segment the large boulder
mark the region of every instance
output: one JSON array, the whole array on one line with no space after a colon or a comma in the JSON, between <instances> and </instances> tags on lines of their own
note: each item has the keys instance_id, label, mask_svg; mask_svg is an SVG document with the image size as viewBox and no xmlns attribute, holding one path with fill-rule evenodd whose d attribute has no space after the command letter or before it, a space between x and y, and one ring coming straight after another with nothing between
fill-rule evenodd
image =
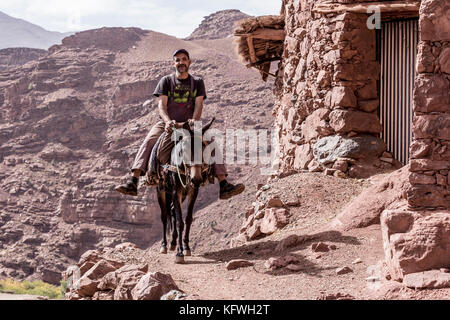
<instances>
[{"instance_id":1,"label":"large boulder","mask_svg":"<svg viewBox=\"0 0 450 320\"><path fill-rule=\"evenodd\" d=\"M450 287L450 273L446 272L442 272L441 270L431 270L429 271L409 274L404 277L403 282L404 285L410 288L417 289L437 289Z\"/></svg>"},{"instance_id":2,"label":"large boulder","mask_svg":"<svg viewBox=\"0 0 450 320\"><path fill-rule=\"evenodd\" d=\"M115 290L119 285L119 284L123 278L130 278L133 273L137 272L143 275L148 271L148 265L126 265L122 267L105 275L102 279L98 286L99 290Z\"/></svg>"},{"instance_id":3,"label":"large boulder","mask_svg":"<svg viewBox=\"0 0 450 320\"><path fill-rule=\"evenodd\" d=\"M379 119L376 114L358 111L348 110L342 110L338 109L331 112L329 116L331 128L335 131L339 133L347 133L352 131L356 132L369 133L379 133L383 130Z\"/></svg>"},{"instance_id":4,"label":"large boulder","mask_svg":"<svg viewBox=\"0 0 450 320\"><path fill-rule=\"evenodd\" d=\"M381 216L381 226L386 263L389 274L393 280L402 280L406 275L435 269L446 268L450 265L450 211L422 212L413 212L403 209L384 211Z\"/></svg>"},{"instance_id":5,"label":"large boulder","mask_svg":"<svg viewBox=\"0 0 450 320\"><path fill-rule=\"evenodd\" d=\"M161 297L173 290L180 290L175 283L172 277L168 274L164 274L159 272L153 273L148 273L143 276L135 286L131 292L132 300L160 300Z\"/></svg>"},{"instance_id":6,"label":"large boulder","mask_svg":"<svg viewBox=\"0 0 450 320\"><path fill-rule=\"evenodd\" d=\"M357 228L361 228L380 223L380 215L384 210L397 208L400 204L406 202L406 192L409 186L408 179L410 173L408 166L404 167L387 175L384 175L373 182L373 184L364 190L342 209L342 210L330 223L330 227L336 230L342 231Z\"/></svg>"},{"instance_id":7,"label":"large boulder","mask_svg":"<svg viewBox=\"0 0 450 320\"><path fill-rule=\"evenodd\" d=\"M260 230L263 234L269 235L286 226L289 222L289 211L285 209L277 209L271 208L265 210L265 214L261 221Z\"/></svg>"},{"instance_id":8,"label":"large boulder","mask_svg":"<svg viewBox=\"0 0 450 320\"><path fill-rule=\"evenodd\" d=\"M239 232L246 241L253 240L269 235L284 227L289 223L290 211L285 208L285 204L283 202L277 195L269 198L265 199L264 203L254 203L255 207L250 210L248 216L245 220Z\"/></svg>"},{"instance_id":9,"label":"large boulder","mask_svg":"<svg viewBox=\"0 0 450 320\"><path fill-rule=\"evenodd\" d=\"M362 135L348 138L341 136L331 136L325 137L317 141L313 147L313 153L315 158L319 163L324 164L332 163L341 158L366 159L375 158L381 156L386 149L384 141L379 138L369 135Z\"/></svg>"},{"instance_id":10,"label":"large boulder","mask_svg":"<svg viewBox=\"0 0 450 320\"><path fill-rule=\"evenodd\" d=\"M103 277L108 273L117 269L115 266L106 260L101 260L87 271L74 285L77 294L82 297L87 296L92 297L98 289L98 285Z\"/></svg>"},{"instance_id":11,"label":"large boulder","mask_svg":"<svg viewBox=\"0 0 450 320\"><path fill-rule=\"evenodd\" d=\"M77 265L71 266L62 274L67 283L66 299L71 300L132 300L131 291L145 274L148 272L148 264L137 265L129 264L116 260L116 254L119 253L122 257L125 251L133 255L138 249L133 243L124 243L117 246L113 249L108 249L109 252L100 252L96 250L89 250L82 255Z\"/></svg>"},{"instance_id":12,"label":"large boulder","mask_svg":"<svg viewBox=\"0 0 450 320\"><path fill-rule=\"evenodd\" d=\"M141 278L145 276L145 273L139 270L128 271L120 274L120 279L118 284L114 292L114 300L133 300L134 298L132 292L136 285L140 282Z\"/></svg>"}]
</instances>

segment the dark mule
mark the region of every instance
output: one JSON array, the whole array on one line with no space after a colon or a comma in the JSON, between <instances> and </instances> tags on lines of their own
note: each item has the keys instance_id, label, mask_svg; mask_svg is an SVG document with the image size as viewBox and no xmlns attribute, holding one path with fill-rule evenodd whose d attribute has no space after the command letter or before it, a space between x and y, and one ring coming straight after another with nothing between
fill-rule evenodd
<instances>
[{"instance_id":1,"label":"dark mule","mask_svg":"<svg viewBox=\"0 0 450 320\"><path fill-rule=\"evenodd\" d=\"M201 129L202 136L195 136L187 121L183 127L190 134L185 136L180 140L175 143L171 158L171 162L170 166L162 166L163 170L158 170L160 172L160 178L157 190L158 200L161 210L161 217L163 225L163 238L161 246L160 253L167 254L167 240L166 235L172 228L172 236L170 250L174 251L177 247L176 263L184 263L184 256L191 256L191 251L189 244L189 235L192 222L194 205L198 195L200 185L206 182L207 178L211 178L211 166L205 163L201 156L201 164L194 164L194 150L194 146L202 146L196 152L203 152L205 145L202 138L204 133L209 129L215 119L213 119ZM183 223L182 210L182 204L188 197L188 209L185 221ZM183 239L183 232L186 225L186 228Z\"/></svg>"}]
</instances>

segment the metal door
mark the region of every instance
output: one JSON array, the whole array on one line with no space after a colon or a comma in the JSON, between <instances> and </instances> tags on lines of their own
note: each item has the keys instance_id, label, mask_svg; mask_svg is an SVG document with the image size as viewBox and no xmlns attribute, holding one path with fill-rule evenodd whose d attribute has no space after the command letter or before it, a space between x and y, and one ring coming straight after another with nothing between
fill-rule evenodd
<instances>
[{"instance_id":1,"label":"metal door","mask_svg":"<svg viewBox=\"0 0 450 320\"><path fill-rule=\"evenodd\" d=\"M380 97L380 105L379 114L383 129L381 136L387 146L387 150L392 153L395 158L404 164L407 164L409 160L409 150L411 139L411 128L416 56L419 36L418 31L418 19L407 20L384 22L379 33L378 44L381 67L381 72L379 85Z\"/></svg>"}]
</instances>

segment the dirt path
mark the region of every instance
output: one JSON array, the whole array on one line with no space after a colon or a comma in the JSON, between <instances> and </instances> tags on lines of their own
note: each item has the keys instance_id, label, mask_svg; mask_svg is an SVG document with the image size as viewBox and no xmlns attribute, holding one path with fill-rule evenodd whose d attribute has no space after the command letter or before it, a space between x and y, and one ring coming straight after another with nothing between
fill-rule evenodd
<instances>
[{"instance_id":1,"label":"dirt path","mask_svg":"<svg viewBox=\"0 0 450 320\"><path fill-rule=\"evenodd\" d=\"M0 293L0 300L44 300L39 298L41 296L27 295L9 294L7 293Z\"/></svg>"},{"instance_id":2,"label":"dirt path","mask_svg":"<svg viewBox=\"0 0 450 320\"><path fill-rule=\"evenodd\" d=\"M344 234L332 231L316 234L314 239L282 253L274 253L274 249L280 240L276 234L269 238L241 247L210 252L197 252L191 257L186 257L186 265L174 265L174 254L163 255L157 254L157 245L147 252L148 261L151 270L156 270L171 274L177 284L187 293L195 294L204 299L314 299L333 294L349 294L358 299L366 299L373 298L372 292L366 288L366 270L368 266L376 264L383 256L379 226L378 225ZM286 269L271 271L264 267L265 261L271 257L288 254L296 256L300 261L301 270L296 272L290 271ZM226 263L234 259L245 259L255 263L254 267L249 267L231 271L226 270ZM334 244L338 249L323 253L315 253L311 251L311 243L322 241L328 244ZM349 267L354 271L344 275L336 275L336 269L345 266ZM360 259L362 263L352 264L356 259ZM283 234L283 238L288 235Z\"/></svg>"},{"instance_id":3,"label":"dirt path","mask_svg":"<svg viewBox=\"0 0 450 320\"><path fill-rule=\"evenodd\" d=\"M173 252L161 256L156 245L144 254L151 270L170 274L181 289L189 294L197 295L202 300L298 300L333 299L338 295L360 300L373 299L403 300L450 299L450 289L430 290L411 290L394 281L382 281L370 282L366 280L369 276L368 267L372 268L384 258L380 228L379 224L343 233L332 231L325 231L313 234L314 239L280 253L274 250L279 241L287 236L287 234L276 234L271 237L237 248L208 252L194 252L192 257L186 257L186 264L178 265L174 263L175 257ZM289 255L297 256L301 270L295 272L283 269L272 271L263 266L270 257ZM230 271L226 270L226 263L235 259L243 259L255 262L254 266ZM323 253L312 252L311 244L319 241L336 246L336 250ZM349 274L337 275L336 269L347 266L353 270Z\"/></svg>"}]
</instances>

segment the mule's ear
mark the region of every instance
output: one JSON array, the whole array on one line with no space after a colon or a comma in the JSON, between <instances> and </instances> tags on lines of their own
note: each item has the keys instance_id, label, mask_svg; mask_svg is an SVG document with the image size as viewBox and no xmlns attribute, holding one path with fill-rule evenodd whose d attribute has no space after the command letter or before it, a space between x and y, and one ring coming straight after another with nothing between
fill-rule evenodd
<instances>
[{"instance_id":1,"label":"mule's ear","mask_svg":"<svg viewBox=\"0 0 450 320\"><path fill-rule=\"evenodd\" d=\"M202 129L202 133L204 134L207 130L209 130L215 120L215 117L213 117Z\"/></svg>"}]
</instances>

